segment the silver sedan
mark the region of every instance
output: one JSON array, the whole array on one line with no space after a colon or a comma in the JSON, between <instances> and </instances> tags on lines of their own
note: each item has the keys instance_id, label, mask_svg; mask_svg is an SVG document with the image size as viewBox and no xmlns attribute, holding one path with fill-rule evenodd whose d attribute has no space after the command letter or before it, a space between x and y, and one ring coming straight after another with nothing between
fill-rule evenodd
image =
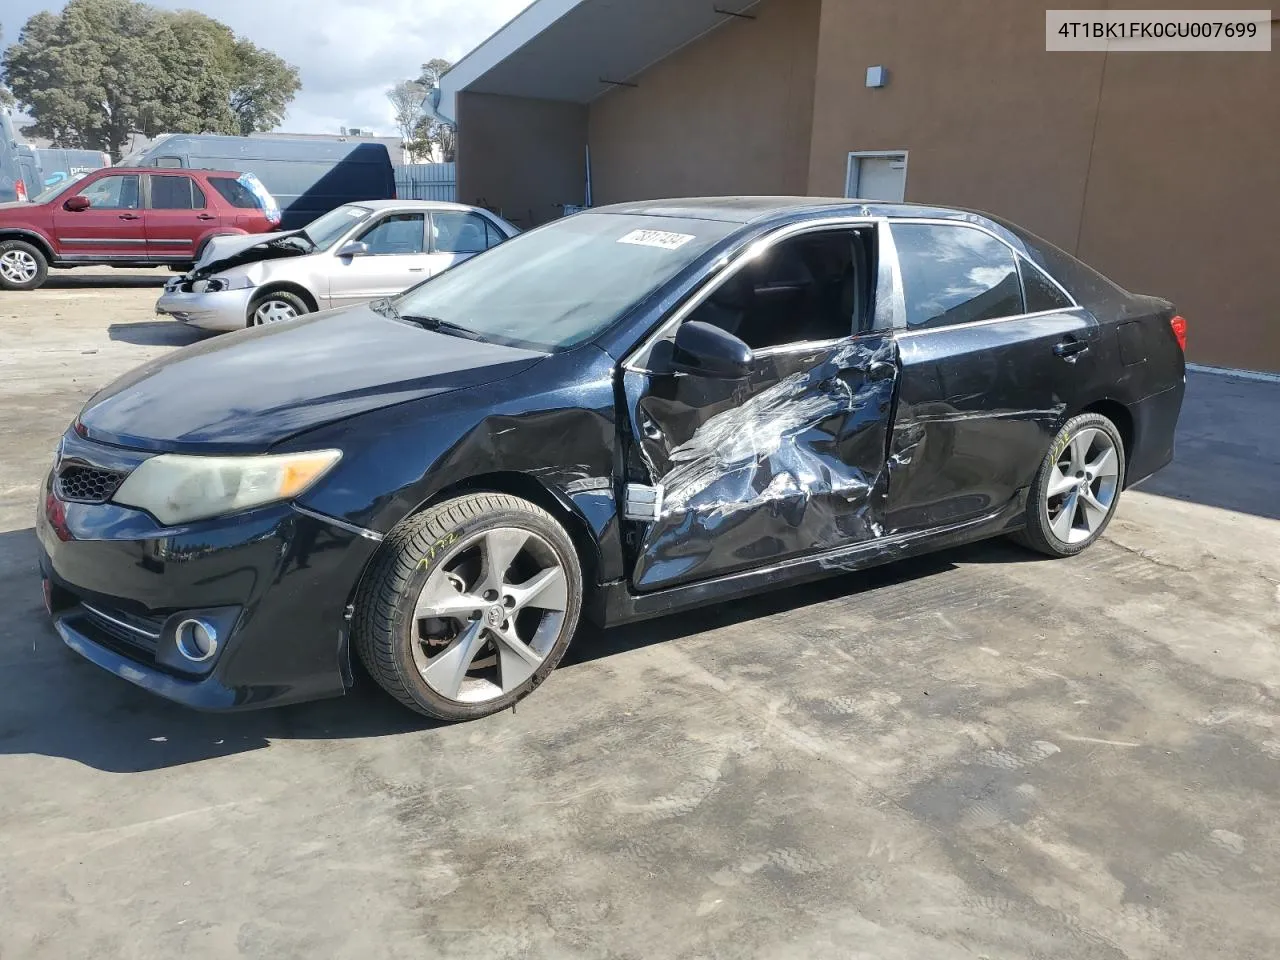
<instances>
[{"instance_id":1,"label":"silver sedan","mask_svg":"<svg viewBox=\"0 0 1280 960\"><path fill-rule=\"evenodd\" d=\"M381 200L342 205L298 231L254 235L218 237L209 242L191 272L169 281L156 305L157 313L209 330L230 331L293 318L306 313L347 306L394 295L516 235L518 228L486 210L443 202Z\"/></svg>"}]
</instances>

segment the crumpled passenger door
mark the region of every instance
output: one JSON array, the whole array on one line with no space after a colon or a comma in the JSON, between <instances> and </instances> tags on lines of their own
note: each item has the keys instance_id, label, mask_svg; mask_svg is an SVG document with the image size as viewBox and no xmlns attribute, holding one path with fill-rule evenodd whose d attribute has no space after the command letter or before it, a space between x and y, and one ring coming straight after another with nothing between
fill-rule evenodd
<instances>
[{"instance_id":1,"label":"crumpled passenger door","mask_svg":"<svg viewBox=\"0 0 1280 960\"><path fill-rule=\"evenodd\" d=\"M774 348L756 357L747 380L729 380L656 370L623 370L622 388L630 420L631 440L626 447L627 478L644 480L627 486L633 588L642 592L715 577L868 540L881 534L887 499L886 451L897 373L895 340L877 331L825 344ZM652 519L633 519L652 512Z\"/></svg>"}]
</instances>

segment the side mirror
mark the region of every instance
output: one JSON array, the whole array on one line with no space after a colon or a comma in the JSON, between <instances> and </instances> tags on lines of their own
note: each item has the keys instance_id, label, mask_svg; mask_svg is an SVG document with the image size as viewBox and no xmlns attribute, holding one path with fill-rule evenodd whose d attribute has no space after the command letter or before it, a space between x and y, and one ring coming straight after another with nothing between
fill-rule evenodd
<instances>
[{"instance_id":1,"label":"side mirror","mask_svg":"<svg viewBox=\"0 0 1280 960\"><path fill-rule=\"evenodd\" d=\"M718 327L698 321L687 321L678 329L672 361L672 369L680 372L722 379L739 379L747 377L754 358L751 348L742 340Z\"/></svg>"},{"instance_id":2,"label":"side mirror","mask_svg":"<svg viewBox=\"0 0 1280 960\"><path fill-rule=\"evenodd\" d=\"M76 195L67 199L63 205L64 209L71 212L81 212L91 207L91 201L87 197L80 195Z\"/></svg>"},{"instance_id":3,"label":"side mirror","mask_svg":"<svg viewBox=\"0 0 1280 960\"><path fill-rule=\"evenodd\" d=\"M347 258L367 255L369 251L368 244L360 241L352 241L343 245L337 252L337 256Z\"/></svg>"}]
</instances>

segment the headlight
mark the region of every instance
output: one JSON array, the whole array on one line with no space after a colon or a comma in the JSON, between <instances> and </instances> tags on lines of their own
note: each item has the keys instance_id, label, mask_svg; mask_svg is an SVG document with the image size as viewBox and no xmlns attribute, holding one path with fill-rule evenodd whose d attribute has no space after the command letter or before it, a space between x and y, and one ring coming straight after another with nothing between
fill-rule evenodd
<instances>
[{"instance_id":1,"label":"headlight","mask_svg":"<svg viewBox=\"0 0 1280 960\"><path fill-rule=\"evenodd\" d=\"M192 293L211 293L231 290L248 289L254 285L247 277L227 278L216 277L193 281L190 288Z\"/></svg>"},{"instance_id":2,"label":"headlight","mask_svg":"<svg viewBox=\"0 0 1280 960\"><path fill-rule=\"evenodd\" d=\"M233 457L192 456L164 454L145 461L127 477L112 499L116 503L145 510L165 525L173 525L242 511L299 496L333 467L341 459L341 450L325 450L294 454Z\"/></svg>"}]
</instances>

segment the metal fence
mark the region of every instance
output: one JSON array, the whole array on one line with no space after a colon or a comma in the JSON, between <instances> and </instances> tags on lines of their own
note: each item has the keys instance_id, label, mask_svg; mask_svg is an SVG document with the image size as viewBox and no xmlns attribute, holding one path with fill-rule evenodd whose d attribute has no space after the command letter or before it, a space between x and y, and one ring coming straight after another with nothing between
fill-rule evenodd
<instances>
[{"instance_id":1,"label":"metal fence","mask_svg":"<svg viewBox=\"0 0 1280 960\"><path fill-rule=\"evenodd\" d=\"M395 166L395 179L398 199L406 199L445 201L456 201L456 163L428 163L424 164L401 165Z\"/></svg>"}]
</instances>

